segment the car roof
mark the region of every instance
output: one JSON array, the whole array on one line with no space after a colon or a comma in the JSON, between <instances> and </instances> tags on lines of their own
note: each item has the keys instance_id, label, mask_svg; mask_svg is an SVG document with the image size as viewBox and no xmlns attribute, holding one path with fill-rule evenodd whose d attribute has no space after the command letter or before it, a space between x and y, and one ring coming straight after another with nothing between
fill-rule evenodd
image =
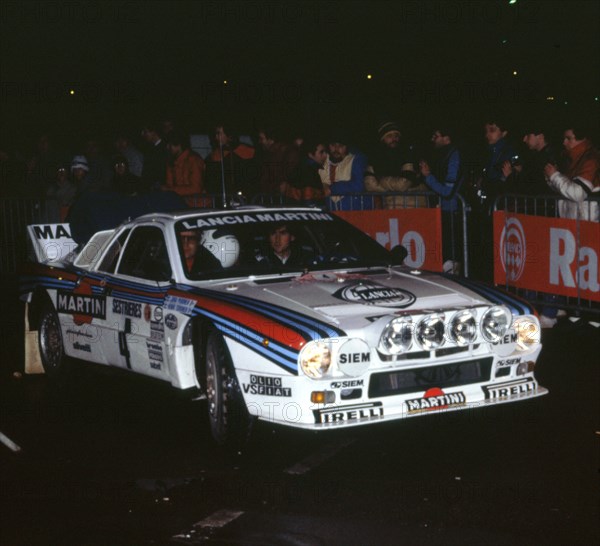
<instances>
[{"instance_id":1,"label":"car roof","mask_svg":"<svg viewBox=\"0 0 600 546\"><path fill-rule=\"evenodd\" d=\"M142 223L150 221L162 220L166 222L173 221L178 221L187 218L201 216L213 216L227 214L231 214L247 212L287 212L298 211L309 212L322 211L317 207L274 207L252 206L242 206L228 209L188 209L180 211L168 212L162 212L146 214L131 220L129 224L133 224Z\"/></svg>"}]
</instances>

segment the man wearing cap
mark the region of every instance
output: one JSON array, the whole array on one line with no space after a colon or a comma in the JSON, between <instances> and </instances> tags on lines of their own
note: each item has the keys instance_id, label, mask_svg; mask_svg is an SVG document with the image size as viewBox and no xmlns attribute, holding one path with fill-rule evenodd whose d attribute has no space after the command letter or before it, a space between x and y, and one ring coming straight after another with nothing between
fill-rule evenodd
<instances>
[{"instance_id":1,"label":"man wearing cap","mask_svg":"<svg viewBox=\"0 0 600 546\"><path fill-rule=\"evenodd\" d=\"M323 166L319 171L325 194L328 198L328 205L331 210L363 210L372 208L372 199L368 196L347 194L360 194L365 192L364 177L367 166L367 159L361 152L350 153L347 138L342 134L338 133L329 139L328 150L328 156Z\"/></svg>"},{"instance_id":2,"label":"man wearing cap","mask_svg":"<svg viewBox=\"0 0 600 546\"><path fill-rule=\"evenodd\" d=\"M78 192L82 191L86 185L87 180L86 179L89 171L89 167L87 159L84 155L77 155L73 157L70 168L71 172L72 181L76 186Z\"/></svg>"},{"instance_id":3,"label":"man wearing cap","mask_svg":"<svg viewBox=\"0 0 600 546\"><path fill-rule=\"evenodd\" d=\"M415 161L410 148L402 145L401 140L401 134L398 124L394 121L388 121L381 124L378 128L379 144L370 156L370 163L365 178L365 187L367 191L376 192L393 192L426 191L426 187L418 181L415 169ZM401 208L426 206L426 197L386 196L384 200L386 208Z\"/></svg>"},{"instance_id":4,"label":"man wearing cap","mask_svg":"<svg viewBox=\"0 0 600 546\"><path fill-rule=\"evenodd\" d=\"M558 164L559 155L547 141L547 131L540 125L534 123L527 127L522 140L527 148L521 158L511 161L505 161L502 166L502 171L506 181L507 193L514 193L530 195L544 195L550 193L544 174L544 168L547 163ZM548 207L552 204L546 202L544 206Z\"/></svg>"}]
</instances>

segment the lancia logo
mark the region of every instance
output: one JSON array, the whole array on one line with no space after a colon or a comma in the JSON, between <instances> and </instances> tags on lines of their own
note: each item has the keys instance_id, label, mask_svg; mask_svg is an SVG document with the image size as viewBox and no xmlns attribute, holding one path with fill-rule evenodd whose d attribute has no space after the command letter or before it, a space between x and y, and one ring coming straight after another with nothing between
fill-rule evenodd
<instances>
[{"instance_id":1,"label":"lancia logo","mask_svg":"<svg viewBox=\"0 0 600 546\"><path fill-rule=\"evenodd\" d=\"M415 295L407 291L398 288L388 287L376 283L372 282L360 282L343 288L335 292L333 296L337 298L348 302L385 307L402 308L410 306L416 299Z\"/></svg>"}]
</instances>

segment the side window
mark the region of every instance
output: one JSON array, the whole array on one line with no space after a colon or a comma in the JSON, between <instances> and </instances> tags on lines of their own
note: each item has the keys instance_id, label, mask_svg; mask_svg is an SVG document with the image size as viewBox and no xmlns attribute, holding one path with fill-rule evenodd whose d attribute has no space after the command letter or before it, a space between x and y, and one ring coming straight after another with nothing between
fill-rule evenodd
<instances>
[{"instance_id":1,"label":"side window","mask_svg":"<svg viewBox=\"0 0 600 546\"><path fill-rule=\"evenodd\" d=\"M127 229L113 242L106 252L98 268L99 271L110 273L114 273L119 258L127 237L131 230Z\"/></svg>"},{"instance_id":2,"label":"side window","mask_svg":"<svg viewBox=\"0 0 600 546\"><path fill-rule=\"evenodd\" d=\"M149 226L141 226L134 230L123 252L123 256L119 265L118 273L150 280L161 281L168 281L172 275L169 259L163 233L160 228Z\"/></svg>"}]
</instances>

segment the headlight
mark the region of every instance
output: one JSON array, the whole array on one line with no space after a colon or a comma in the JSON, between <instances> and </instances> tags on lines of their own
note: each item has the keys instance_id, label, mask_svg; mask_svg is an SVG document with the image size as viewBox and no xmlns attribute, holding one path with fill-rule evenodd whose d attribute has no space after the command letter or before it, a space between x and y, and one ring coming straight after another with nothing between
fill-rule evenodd
<instances>
[{"instance_id":1,"label":"headlight","mask_svg":"<svg viewBox=\"0 0 600 546\"><path fill-rule=\"evenodd\" d=\"M300 354L300 365L304 373L309 377L319 379L329 370L331 363L331 352L328 344L322 341L314 341L307 344L302 350Z\"/></svg>"},{"instance_id":2,"label":"headlight","mask_svg":"<svg viewBox=\"0 0 600 546\"><path fill-rule=\"evenodd\" d=\"M513 324L513 328L517 334L517 350L523 352L533 350L541 342L541 330L538 322L536 318L531 316L521 316L516 318Z\"/></svg>"},{"instance_id":3,"label":"headlight","mask_svg":"<svg viewBox=\"0 0 600 546\"><path fill-rule=\"evenodd\" d=\"M477 329L475 317L472 311L466 310L456 313L451 320L448 329L448 336L453 342L460 346L466 346L473 343L477 336Z\"/></svg>"},{"instance_id":4,"label":"headlight","mask_svg":"<svg viewBox=\"0 0 600 546\"><path fill-rule=\"evenodd\" d=\"M423 318L417 326L416 337L419 344L426 350L431 350L441 346L444 342L444 314L432 314Z\"/></svg>"},{"instance_id":5,"label":"headlight","mask_svg":"<svg viewBox=\"0 0 600 546\"><path fill-rule=\"evenodd\" d=\"M504 307L500 306L496 306L491 308L483 315L481 323L481 331L484 338L489 342L498 342L504 335L510 324L511 316L510 311Z\"/></svg>"},{"instance_id":6,"label":"headlight","mask_svg":"<svg viewBox=\"0 0 600 546\"><path fill-rule=\"evenodd\" d=\"M405 352L411 347L412 342L413 324L409 316L408 318L395 318L387 324L383 331L379 342L379 346L381 350L389 354L397 354Z\"/></svg>"}]
</instances>

